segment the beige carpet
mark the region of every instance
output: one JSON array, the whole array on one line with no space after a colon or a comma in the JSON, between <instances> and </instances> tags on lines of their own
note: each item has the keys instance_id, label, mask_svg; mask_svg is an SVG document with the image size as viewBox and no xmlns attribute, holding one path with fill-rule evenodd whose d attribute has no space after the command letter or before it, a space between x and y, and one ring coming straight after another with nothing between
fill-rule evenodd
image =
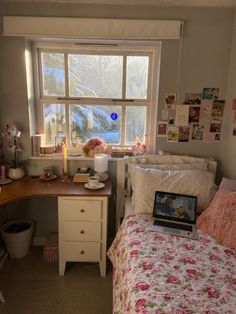
<instances>
[{"instance_id":1,"label":"beige carpet","mask_svg":"<svg viewBox=\"0 0 236 314\"><path fill-rule=\"evenodd\" d=\"M3 314L112 314L112 272L111 265L108 265L107 277L104 278L100 277L98 264L80 263L67 263L66 272L64 278L58 275L58 263L46 263L42 261L43 247L33 247L28 255L24 258L17 260L7 260L3 268L0 272L0 288L6 300L6 303L0 303L0 313Z\"/></svg>"}]
</instances>

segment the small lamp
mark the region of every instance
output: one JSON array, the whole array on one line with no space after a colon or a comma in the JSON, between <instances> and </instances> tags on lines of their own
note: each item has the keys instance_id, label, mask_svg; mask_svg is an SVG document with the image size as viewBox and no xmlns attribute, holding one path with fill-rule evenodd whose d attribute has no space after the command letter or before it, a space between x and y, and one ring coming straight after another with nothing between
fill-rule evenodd
<instances>
[{"instance_id":1,"label":"small lamp","mask_svg":"<svg viewBox=\"0 0 236 314\"><path fill-rule=\"evenodd\" d=\"M108 178L108 174L106 172L108 169L108 155L106 154L95 154L94 157L94 165L95 175L99 177L99 181L106 181Z\"/></svg>"}]
</instances>

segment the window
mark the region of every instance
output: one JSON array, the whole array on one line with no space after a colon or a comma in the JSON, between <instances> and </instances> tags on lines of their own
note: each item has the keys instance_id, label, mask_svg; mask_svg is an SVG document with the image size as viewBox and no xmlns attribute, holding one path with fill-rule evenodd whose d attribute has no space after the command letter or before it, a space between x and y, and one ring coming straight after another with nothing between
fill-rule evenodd
<instances>
[{"instance_id":1,"label":"window","mask_svg":"<svg viewBox=\"0 0 236 314\"><path fill-rule=\"evenodd\" d=\"M126 45L86 45L79 46L68 44L54 47L42 44L36 44L37 76L38 98L37 105L37 119L38 131L46 134L46 140L48 144L54 144L56 137L66 136L68 144L83 143L93 137L101 137L110 145L132 145L135 141L137 134L143 142L150 146L150 138L152 122L156 91L156 81L153 69L157 58L158 47Z\"/></svg>"}]
</instances>

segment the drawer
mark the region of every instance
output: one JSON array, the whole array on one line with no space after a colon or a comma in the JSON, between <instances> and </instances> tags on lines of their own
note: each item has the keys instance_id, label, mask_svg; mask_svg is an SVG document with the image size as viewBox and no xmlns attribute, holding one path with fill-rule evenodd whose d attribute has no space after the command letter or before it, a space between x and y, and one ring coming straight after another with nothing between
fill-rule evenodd
<instances>
[{"instance_id":1,"label":"drawer","mask_svg":"<svg viewBox=\"0 0 236 314\"><path fill-rule=\"evenodd\" d=\"M64 241L100 241L101 237L101 222L90 222L68 221L64 221Z\"/></svg>"},{"instance_id":2,"label":"drawer","mask_svg":"<svg viewBox=\"0 0 236 314\"><path fill-rule=\"evenodd\" d=\"M69 199L59 198L58 202L59 212L60 217L64 220L64 219L69 220L77 220L81 221L92 220L101 220L102 214L102 201L98 200L80 200L71 198Z\"/></svg>"},{"instance_id":3,"label":"drawer","mask_svg":"<svg viewBox=\"0 0 236 314\"><path fill-rule=\"evenodd\" d=\"M100 261L100 250L101 244L98 242L90 242L92 243L86 242L64 242L63 245L64 254L66 262L67 261Z\"/></svg>"}]
</instances>

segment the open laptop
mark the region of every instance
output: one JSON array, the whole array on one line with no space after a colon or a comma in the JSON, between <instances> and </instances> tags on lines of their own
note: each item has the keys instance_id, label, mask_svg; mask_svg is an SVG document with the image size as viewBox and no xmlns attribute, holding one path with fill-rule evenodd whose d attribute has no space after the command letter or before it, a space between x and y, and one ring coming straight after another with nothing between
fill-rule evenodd
<instances>
[{"instance_id":1,"label":"open laptop","mask_svg":"<svg viewBox=\"0 0 236 314\"><path fill-rule=\"evenodd\" d=\"M155 196L153 214L154 220L154 224L157 231L163 232L180 236L196 239L198 238L196 227L196 219L197 197L195 196L185 195L167 192L156 191Z\"/></svg>"}]
</instances>

